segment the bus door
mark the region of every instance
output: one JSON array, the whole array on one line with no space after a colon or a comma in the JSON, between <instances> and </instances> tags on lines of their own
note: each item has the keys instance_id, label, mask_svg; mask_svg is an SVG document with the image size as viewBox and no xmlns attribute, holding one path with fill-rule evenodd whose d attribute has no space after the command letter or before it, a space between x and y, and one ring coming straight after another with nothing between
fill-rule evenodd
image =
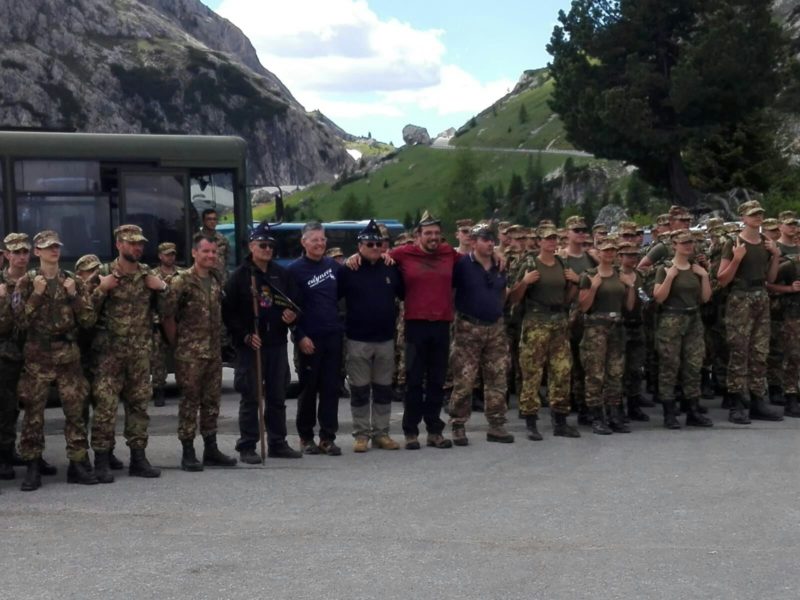
<instances>
[{"instance_id":1,"label":"bus door","mask_svg":"<svg viewBox=\"0 0 800 600\"><path fill-rule=\"evenodd\" d=\"M140 225L147 240L142 261L151 264L158 264L157 247L161 242L172 242L177 246L177 263L187 265L191 263L189 248L191 243L190 234L197 227L191 227L190 219L194 210L190 209L186 173L179 171L123 171L121 175L120 214L120 223Z\"/></svg>"}]
</instances>

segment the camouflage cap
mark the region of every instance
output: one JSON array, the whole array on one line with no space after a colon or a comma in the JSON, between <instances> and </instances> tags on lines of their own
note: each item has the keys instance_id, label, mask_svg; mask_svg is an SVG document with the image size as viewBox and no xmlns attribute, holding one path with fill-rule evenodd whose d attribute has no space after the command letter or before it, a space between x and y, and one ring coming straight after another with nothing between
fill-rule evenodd
<instances>
[{"instance_id":1,"label":"camouflage cap","mask_svg":"<svg viewBox=\"0 0 800 600\"><path fill-rule=\"evenodd\" d=\"M557 237L558 233L557 229L553 225L547 224L543 225L540 225L536 231L539 238L544 239L551 237Z\"/></svg>"},{"instance_id":2,"label":"camouflage cap","mask_svg":"<svg viewBox=\"0 0 800 600\"><path fill-rule=\"evenodd\" d=\"M118 241L122 241L132 243L144 242L149 241L143 235L142 229L138 225L130 224L126 224L118 226L114 231L115 239Z\"/></svg>"},{"instance_id":3,"label":"camouflage cap","mask_svg":"<svg viewBox=\"0 0 800 600\"><path fill-rule=\"evenodd\" d=\"M718 230L724 227L724 223L723 219L716 217L712 217L707 221L706 226L707 231L712 231Z\"/></svg>"},{"instance_id":4,"label":"camouflage cap","mask_svg":"<svg viewBox=\"0 0 800 600\"><path fill-rule=\"evenodd\" d=\"M546 226L555 227L555 223L550 219L541 219L539 222L538 227L544 227Z\"/></svg>"},{"instance_id":5,"label":"camouflage cap","mask_svg":"<svg viewBox=\"0 0 800 600\"><path fill-rule=\"evenodd\" d=\"M684 216L689 214L687 209L685 207L678 205L671 205L667 213L672 219Z\"/></svg>"},{"instance_id":6,"label":"camouflage cap","mask_svg":"<svg viewBox=\"0 0 800 600\"><path fill-rule=\"evenodd\" d=\"M618 244L618 250L619 254L624 255L633 255L638 256L640 252L639 246L629 241L624 241Z\"/></svg>"},{"instance_id":7,"label":"camouflage cap","mask_svg":"<svg viewBox=\"0 0 800 600\"><path fill-rule=\"evenodd\" d=\"M514 224L507 227L504 232L507 235L513 238L519 236L522 226L517 224Z\"/></svg>"},{"instance_id":8,"label":"camouflage cap","mask_svg":"<svg viewBox=\"0 0 800 600\"><path fill-rule=\"evenodd\" d=\"M474 225L474 219L470 219L466 218L468 219L462 219L456 220L455 225L456 223L456 227L461 228L472 228Z\"/></svg>"},{"instance_id":9,"label":"camouflage cap","mask_svg":"<svg viewBox=\"0 0 800 600\"><path fill-rule=\"evenodd\" d=\"M669 225L670 218L670 214L661 214L657 216L656 222L656 226L665 226Z\"/></svg>"},{"instance_id":10,"label":"camouflage cap","mask_svg":"<svg viewBox=\"0 0 800 600\"><path fill-rule=\"evenodd\" d=\"M45 230L36 234L33 239L33 242L36 248L41 249L48 248L54 246L62 246L58 233L52 230Z\"/></svg>"},{"instance_id":11,"label":"camouflage cap","mask_svg":"<svg viewBox=\"0 0 800 600\"><path fill-rule=\"evenodd\" d=\"M617 227L617 231L622 234L636 234L637 226L636 222L628 221L621 221Z\"/></svg>"},{"instance_id":12,"label":"camouflage cap","mask_svg":"<svg viewBox=\"0 0 800 600\"><path fill-rule=\"evenodd\" d=\"M605 224L599 223L597 223L592 226L591 231L592 229L592 233L603 232L608 233L608 228Z\"/></svg>"},{"instance_id":13,"label":"camouflage cap","mask_svg":"<svg viewBox=\"0 0 800 600\"><path fill-rule=\"evenodd\" d=\"M384 224L382 223L378 223L377 225L383 239L388 241L391 237L389 233L388 227Z\"/></svg>"},{"instance_id":14,"label":"camouflage cap","mask_svg":"<svg viewBox=\"0 0 800 600\"><path fill-rule=\"evenodd\" d=\"M684 229L682 230L676 230L670 234L670 238L673 243L680 243L686 241L694 241L694 237L693 233L689 230Z\"/></svg>"},{"instance_id":15,"label":"camouflage cap","mask_svg":"<svg viewBox=\"0 0 800 600\"><path fill-rule=\"evenodd\" d=\"M724 225L725 231L729 233L735 233L739 232L741 228L740 227L739 223L735 222L726 222Z\"/></svg>"},{"instance_id":16,"label":"camouflage cap","mask_svg":"<svg viewBox=\"0 0 800 600\"><path fill-rule=\"evenodd\" d=\"M738 211L739 216L752 216L758 214L763 214L764 210L761 206L759 202L755 200L751 200L743 203L739 206Z\"/></svg>"},{"instance_id":17,"label":"camouflage cap","mask_svg":"<svg viewBox=\"0 0 800 600\"><path fill-rule=\"evenodd\" d=\"M763 220L762 226L762 230L774 231L779 229L779 224L778 219L774 218L768 218Z\"/></svg>"},{"instance_id":18,"label":"camouflage cap","mask_svg":"<svg viewBox=\"0 0 800 600\"><path fill-rule=\"evenodd\" d=\"M28 234L15 232L7 235L3 240L4 245L6 250L12 252L24 249L31 250L31 245Z\"/></svg>"},{"instance_id":19,"label":"camouflage cap","mask_svg":"<svg viewBox=\"0 0 800 600\"><path fill-rule=\"evenodd\" d=\"M75 271L78 272L93 270L101 265L99 258L93 254L88 254L81 257L76 261L75 266Z\"/></svg>"},{"instance_id":20,"label":"camouflage cap","mask_svg":"<svg viewBox=\"0 0 800 600\"><path fill-rule=\"evenodd\" d=\"M345 255L340 247L332 247L326 251L325 255L331 258L342 257Z\"/></svg>"},{"instance_id":21,"label":"camouflage cap","mask_svg":"<svg viewBox=\"0 0 800 600\"><path fill-rule=\"evenodd\" d=\"M779 213L778 219L781 224L790 225L798 225L798 217L796 212L791 210L786 210Z\"/></svg>"},{"instance_id":22,"label":"camouflage cap","mask_svg":"<svg viewBox=\"0 0 800 600\"><path fill-rule=\"evenodd\" d=\"M578 215L574 215L567 218L565 222L566 229L574 229L587 228L587 225L585 221L584 217Z\"/></svg>"},{"instance_id":23,"label":"camouflage cap","mask_svg":"<svg viewBox=\"0 0 800 600\"><path fill-rule=\"evenodd\" d=\"M158 245L158 254L177 254L176 244L169 242L165 242Z\"/></svg>"},{"instance_id":24,"label":"camouflage cap","mask_svg":"<svg viewBox=\"0 0 800 600\"><path fill-rule=\"evenodd\" d=\"M507 221L502 221L498 222L497 227L499 232L504 233L507 228L511 226L511 222Z\"/></svg>"},{"instance_id":25,"label":"camouflage cap","mask_svg":"<svg viewBox=\"0 0 800 600\"><path fill-rule=\"evenodd\" d=\"M616 241L612 239L606 238L596 244L596 248L601 251L610 249L617 250L618 248Z\"/></svg>"}]
</instances>

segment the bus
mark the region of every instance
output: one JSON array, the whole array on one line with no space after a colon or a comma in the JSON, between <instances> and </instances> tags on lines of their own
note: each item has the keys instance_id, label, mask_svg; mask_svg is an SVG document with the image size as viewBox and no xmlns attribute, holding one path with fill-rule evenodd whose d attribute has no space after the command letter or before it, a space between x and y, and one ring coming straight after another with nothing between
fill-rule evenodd
<instances>
[{"instance_id":1,"label":"bus","mask_svg":"<svg viewBox=\"0 0 800 600\"><path fill-rule=\"evenodd\" d=\"M277 243L275 261L284 266L302 255L301 234L304 223L298 222L287 222L270 224L271 232ZM367 226L368 220L361 221L338 221L322 223L325 231L328 249L335 247L341 248L346 257L357 251L357 234ZM217 231L226 236L231 247L238 246L246 253L246 235L242 238L233 225L224 224L217 227ZM405 231L403 225L399 221L391 219L376 219L376 222L386 225L392 240ZM229 257L229 268L236 266ZM235 240L243 240L237 244ZM259 223L253 223L254 228Z\"/></svg>"},{"instance_id":2,"label":"bus","mask_svg":"<svg viewBox=\"0 0 800 600\"><path fill-rule=\"evenodd\" d=\"M33 237L37 232L48 229L58 232L63 243L62 260L67 264L85 254L96 254L104 262L115 257L113 230L121 224L130 223L141 226L148 241L142 261L157 265L157 245L163 242L176 243L178 265L191 265L191 237L201 227L201 214L204 209L214 208L241 240L246 236L252 213L246 186L246 142L238 137L218 136L63 133L38 131L0 131L0 229L4 236L10 232L23 232ZM232 260L237 263L244 258L243 248L232 246Z\"/></svg>"}]
</instances>

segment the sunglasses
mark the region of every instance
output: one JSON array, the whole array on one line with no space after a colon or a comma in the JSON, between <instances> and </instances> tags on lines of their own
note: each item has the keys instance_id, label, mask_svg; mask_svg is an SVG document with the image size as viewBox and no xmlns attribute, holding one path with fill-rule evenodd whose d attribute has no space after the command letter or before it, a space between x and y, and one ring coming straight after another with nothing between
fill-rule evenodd
<instances>
[{"instance_id":1,"label":"sunglasses","mask_svg":"<svg viewBox=\"0 0 800 600\"><path fill-rule=\"evenodd\" d=\"M623 238L633 238L637 236L637 234L633 233L625 233L621 234L622 239Z\"/></svg>"},{"instance_id":2,"label":"sunglasses","mask_svg":"<svg viewBox=\"0 0 800 600\"><path fill-rule=\"evenodd\" d=\"M258 247L263 250L268 249L273 249L274 251L275 246L273 243L267 242L262 242L258 244Z\"/></svg>"},{"instance_id":3,"label":"sunglasses","mask_svg":"<svg viewBox=\"0 0 800 600\"><path fill-rule=\"evenodd\" d=\"M570 230L576 233L588 233L588 228L574 228Z\"/></svg>"},{"instance_id":4,"label":"sunglasses","mask_svg":"<svg viewBox=\"0 0 800 600\"><path fill-rule=\"evenodd\" d=\"M370 248L378 248L382 247L383 243L384 242L368 241L366 242L362 242L365 247Z\"/></svg>"}]
</instances>

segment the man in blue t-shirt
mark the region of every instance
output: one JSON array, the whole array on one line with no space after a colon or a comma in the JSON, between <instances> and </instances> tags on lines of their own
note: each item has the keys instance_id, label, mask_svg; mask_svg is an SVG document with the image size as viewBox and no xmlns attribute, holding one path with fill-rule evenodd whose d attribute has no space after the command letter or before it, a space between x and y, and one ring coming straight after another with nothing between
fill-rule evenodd
<instances>
[{"instance_id":1,"label":"man in blue t-shirt","mask_svg":"<svg viewBox=\"0 0 800 600\"><path fill-rule=\"evenodd\" d=\"M358 235L358 252L361 258L360 268L356 270L342 269L339 282L339 293L346 301L346 367L350 388L355 452L366 452L371 438L373 447L395 450L400 447L389 435L392 394L391 383L394 364L394 337L397 314L396 299L403 296L402 279L396 267L386 265L381 255L383 251L383 236L375 221L371 221Z\"/></svg>"}]
</instances>

